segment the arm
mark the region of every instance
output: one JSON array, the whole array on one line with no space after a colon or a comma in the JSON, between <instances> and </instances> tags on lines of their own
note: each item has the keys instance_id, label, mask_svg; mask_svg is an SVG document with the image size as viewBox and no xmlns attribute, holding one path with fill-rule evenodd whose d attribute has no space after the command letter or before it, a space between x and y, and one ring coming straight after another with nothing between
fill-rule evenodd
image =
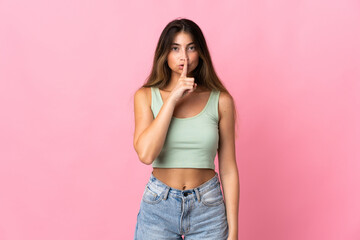
<instances>
[{"instance_id":1,"label":"arm","mask_svg":"<svg viewBox=\"0 0 360 240\"><path fill-rule=\"evenodd\" d=\"M151 109L151 97L148 95L151 95L150 89L140 88L142 89L137 90L134 96L135 129L133 145L135 150L137 153L141 162L145 164L150 165L159 154L163 146L171 119L176 103L172 98L167 98L164 103L159 112L156 118L154 119Z\"/></svg>"},{"instance_id":2,"label":"arm","mask_svg":"<svg viewBox=\"0 0 360 240\"><path fill-rule=\"evenodd\" d=\"M228 239L238 239L238 228L239 194L239 179L235 153L235 133L234 104L230 95L226 93L221 93L219 99L219 128L220 134L218 154L219 168L220 176L224 194L227 218L229 229L229 235Z\"/></svg>"},{"instance_id":3,"label":"arm","mask_svg":"<svg viewBox=\"0 0 360 240\"><path fill-rule=\"evenodd\" d=\"M135 129L133 145L139 157L140 161L148 165L152 164L154 160L160 153L165 141L168 130L176 104L183 97L196 89L196 84L193 77L186 77L187 73L187 58L185 58L184 67L182 72L173 89L169 95L164 101L162 107L154 120L151 108L151 97L149 97L151 89L143 87L136 91L134 98Z\"/></svg>"}]
</instances>

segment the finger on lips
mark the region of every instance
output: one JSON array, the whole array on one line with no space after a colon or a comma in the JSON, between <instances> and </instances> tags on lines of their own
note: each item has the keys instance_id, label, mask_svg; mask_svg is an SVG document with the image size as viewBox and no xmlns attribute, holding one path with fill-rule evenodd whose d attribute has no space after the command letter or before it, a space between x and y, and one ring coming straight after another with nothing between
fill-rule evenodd
<instances>
[{"instance_id":1,"label":"finger on lips","mask_svg":"<svg viewBox=\"0 0 360 240\"><path fill-rule=\"evenodd\" d=\"M183 70L181 76L182 77L186 77L187 73L187 60L185 57L185 60Z\"/></svg>"}]
</instances>

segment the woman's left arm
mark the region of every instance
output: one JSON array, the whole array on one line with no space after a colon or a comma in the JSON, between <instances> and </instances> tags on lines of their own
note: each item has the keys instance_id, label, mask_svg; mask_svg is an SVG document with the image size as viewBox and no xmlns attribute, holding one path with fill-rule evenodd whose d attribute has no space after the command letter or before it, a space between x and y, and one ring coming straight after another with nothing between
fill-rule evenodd
<instances>
[{"instance_id":1,"label":"woman's left arm","mask_svg":"<svg viewBox=\"0 0 360 240\"><path fill-rule=\"evenodd\" d=\"M235 131L234 104L233 100L229 94L222 92L219 98L219 139L218 156L220 177L224 194L225 204L229 230L228 240L238 240L238 223L239 201L239 178L235 150Z\"/></svg>"}]
</instances>

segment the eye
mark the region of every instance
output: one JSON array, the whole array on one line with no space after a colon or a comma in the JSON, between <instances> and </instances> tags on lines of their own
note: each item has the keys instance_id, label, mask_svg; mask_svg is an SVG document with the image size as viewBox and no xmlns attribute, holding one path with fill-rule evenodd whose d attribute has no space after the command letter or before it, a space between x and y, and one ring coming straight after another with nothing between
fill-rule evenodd
<instances>
[{"instance_id":1,"label":"eye","mask_svg":"<svg viewBox=\"0 0 360 240\"><path fill-rule=\"evenodd\" d=\"M178 47L172 47L171 50L176 49L178 49Z\"/></svg>"},{"instance_id":2,"label":"eye","mask_svg":"<svg viewBox=\"0 0 360 240\"><path fill-rule=\"evenodd\" d=\"M196 49L195 46L191 46L188 48L192 51Z\"/></svg>"}]
</instances>

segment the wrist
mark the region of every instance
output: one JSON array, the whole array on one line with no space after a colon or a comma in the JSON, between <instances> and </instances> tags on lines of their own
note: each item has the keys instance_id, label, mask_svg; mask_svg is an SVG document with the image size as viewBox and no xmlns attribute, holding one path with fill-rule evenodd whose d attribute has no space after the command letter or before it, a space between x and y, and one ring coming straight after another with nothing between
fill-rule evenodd
<instances>
[{"instance_id":1,"label":"wrist","mask_svg":"<svg viewBox=\"0 0 360 240\"><path fill-rule=\"evenodd\" d=\"M238 235L238 232L236 231L229 231L228 237L232 239L237 239Z\"/></svg>"}]
</instances>

